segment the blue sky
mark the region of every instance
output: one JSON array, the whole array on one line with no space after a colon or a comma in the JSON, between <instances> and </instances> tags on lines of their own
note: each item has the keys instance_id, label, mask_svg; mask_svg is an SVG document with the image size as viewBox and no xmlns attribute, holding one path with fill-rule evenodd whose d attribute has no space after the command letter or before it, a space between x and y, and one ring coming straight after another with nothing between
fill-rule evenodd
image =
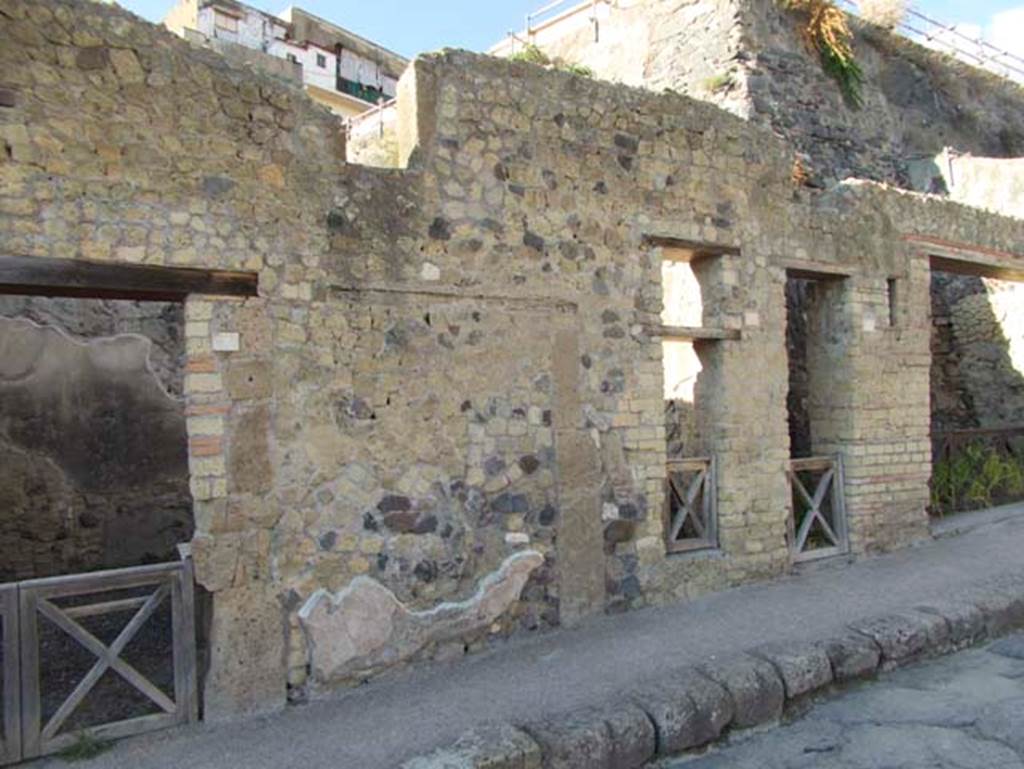
<instances>
[{"instance_id":1,"label":"blue sky","mask_svg":"<svg viewBox=\"0 0 1024 769\"><path fill-rule=\"evenodd\" d=\"M407 56L447 46L483 50L499 40L510 30L522 28L525 15L546 4L546 0L374 0L367 2L328 0L245 0L248 4L276 14L291 2ZM919 0L914 6L939 20L969 24L1001 42L1024 40L1024 0ZM117 0L121 5L153 21L160 21L173 0ZM1000 18L996 14L1020 8L1022 13ZM1005 29L1011 20L1020 22L1019 29Z\"/></svg>"}]
</instances>

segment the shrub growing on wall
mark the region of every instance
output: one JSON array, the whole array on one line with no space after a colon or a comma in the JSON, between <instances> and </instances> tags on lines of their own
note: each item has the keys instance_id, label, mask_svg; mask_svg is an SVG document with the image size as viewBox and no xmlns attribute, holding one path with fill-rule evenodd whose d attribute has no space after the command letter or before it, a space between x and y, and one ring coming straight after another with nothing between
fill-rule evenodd
<instances>
[{"instance_id":1,"label":"shrub growing on wall","mask_svg":"<svg viewBox=\"0 0 1024 769\"><path fill-rule=\"evenodd\" d=\"M584 65L568 62L559 58L551 58L537 46L533 44L526 44L522 50L511 55L509 59L513 61L521 61L538 65L550 69L555 69L567 72L571 74L586 77L593 77L593 71Z\"/></svg>"},{"instance_id":2,"label":"shrub growing on wall","mask_svg":"<svg viewBox=\"0 0 1024 769\"><path fill-rule=\"evenodd\" d=\"M776 0L781 7L802 17L801 37L808 50L818 55L824 70L837 81L844 97L851 106L859 107L862 103L863 72L855 59L852 43L852 33L848 24L846 14L831 0Z\"/></svg>"}]
</instances>

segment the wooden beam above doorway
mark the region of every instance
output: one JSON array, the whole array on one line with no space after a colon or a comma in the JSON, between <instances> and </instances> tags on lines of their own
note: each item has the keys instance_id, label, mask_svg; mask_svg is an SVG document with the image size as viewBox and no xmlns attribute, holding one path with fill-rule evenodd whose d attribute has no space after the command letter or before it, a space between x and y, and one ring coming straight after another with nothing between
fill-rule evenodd
<instances>
[{"instance_id":1,"label":"wooden beam above doorway","mask_svg":"<svg viewBox=\"0 0 1024 769\"><path fill-rule=\"evenodd\" d=\"M928 257L931 270L963 275L1019 282L1024 281L1024 253L1012 253L970 244L954 242L925 236L905 236L905 240L911 243L919 252Z\"/></svg>"},{"instance_id":2,"label":"wooden beam above doorway","mask_svg":"<svg viewBox=\"0 0 1024 769\"><path fill-rule=\"evenodd\" d=\"M929 255L929 262L931 269L935 271L982 278L992 278L1000 280L1020 282L1024 281L1024 269L1015 269L959 259L933 255Z\"/></svg>"},{"instance_id":3,"label":"wooden beam above doorway","mask_svg":"<svg viewBox=\"0 0 1024 769\"><path fill-rule=\"evenodd\" d=\"M83 260L19 256L0 254L0 293L90 298L162 301L181 301L191 294L197 294L245 297L258 295L258 277L256 273L246 272L158 266L92 262Z\"/></svg>"}]
</instances>

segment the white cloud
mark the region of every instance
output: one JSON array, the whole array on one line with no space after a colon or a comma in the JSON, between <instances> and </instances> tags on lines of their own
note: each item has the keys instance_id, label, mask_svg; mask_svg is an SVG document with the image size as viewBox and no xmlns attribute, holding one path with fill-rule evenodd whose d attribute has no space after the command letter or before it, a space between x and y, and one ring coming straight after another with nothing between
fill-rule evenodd
<instances>
[{"instance_id":1,"label":"white cloud","mask_svg":"<svg viewBox=\"0 0 1024 769\"><path fill-rule=\"evenodd\" d=\"M987 37L992 44L1017 56L1024 58L1024 6L1015 8L996 13L989 24Z\"/></svg>"}]
</instances>

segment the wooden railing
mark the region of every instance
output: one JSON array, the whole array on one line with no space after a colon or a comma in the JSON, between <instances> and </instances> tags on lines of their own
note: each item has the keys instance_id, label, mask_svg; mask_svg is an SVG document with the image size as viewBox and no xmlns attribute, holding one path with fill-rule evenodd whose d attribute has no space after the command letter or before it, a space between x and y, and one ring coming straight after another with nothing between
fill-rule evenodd
<instances>
[{"instance_id":1,"label":"wooden railing","mask_svg":"<svg viewBox=\"0 0 1024 769\"><path fill-rule=\"evenodd\" d=\"M12 763L21 759L20 697L20 686L18 662L18 595L16 585L0 585L0 628L3 634L0 649L0 700L3 708L0 726L0 764Z\"/></svg>"},{"instance_id":2,"label":"wooden railing","mask_svg":"<svg viewBox=\"0 0 1024 769\"><path fill-rule=\"evenodd\" d=\"M713 456L672 460L667 463L666 500L666 547L668 552L675 553L714 548L718 547L717 516L716 462Z\"/></svg>"},{"instance_id":3,"label":"wooden railing","mask_svg":"<svg viewBox=\"0 0 1024 769\"><path fill-rule=\"evenodd\" d=\"M934 460L949 460L969 445L980 442L990 446L1003 453L1011 453L1013 449L1013 443L1019 439L1024 439L1024 425L1013 425L995 428L975 428L941 431L934 432L932 436L933 456Z\"/></svg>"},{"instance_id":4,"label":"wooden railing","mask_svg":"<svg viewBox=\"0 0 1024 769\"><path fill-rule=\"evenodd\" d=\"M4 622L3 666L4 670L4 738L0 752L0 763L29 759L63 750L87 735L95 739L121 738L198 719L192 562L187 557L179 562L32 580L0 586L0 609ZM169 602L170 659L158 660L164 672L172 665L168 693L124 657L125 649ZM71 717L109 671L128 683L156 713L114 718L110 711L129 711L129 707L105 702L92 712L101 722L71 729ZM62 658L53 659L55 654L68 655L67 638L96 659L87 672L68 671L60 678L79 679L68 695L47 685L46 671L67 662ZM104 642L86 627L87 620L117 632L111 643ZM42 639L44 629L53 647L45 648ZM129 615L127 623L122 625L115 615Z\"/></svg>"},{"instance_id":5,"label":"wooden railing","mask_svg":"<svg viewBox=\"0 0 1024 769\"><path fill-rule=\"evenodd\" d=\"M831 557L848 552L848 537L843 486L843 469L841 456L829 457L820 457L790 460L788 475L792 491L792 511L787 532L792 560L798 562Z\"/></svg>"}]
</instances>

